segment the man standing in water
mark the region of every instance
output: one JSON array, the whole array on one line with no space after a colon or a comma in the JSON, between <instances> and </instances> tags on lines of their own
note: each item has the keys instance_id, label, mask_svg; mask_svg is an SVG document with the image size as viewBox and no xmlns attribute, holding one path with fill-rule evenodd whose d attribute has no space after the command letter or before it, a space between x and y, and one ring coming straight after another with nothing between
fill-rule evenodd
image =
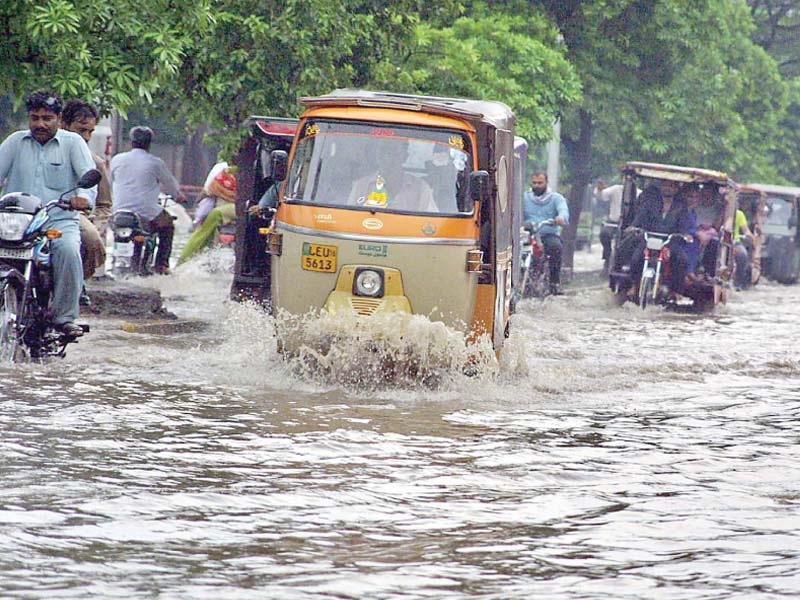
<instances>
[{"instance_id":1,"label":"man standing in water","mask_svg":"<svg viewBox=\"0 0 800 600\"><path fill-rule=\"evenodd\" d=\"M548 257L550 272L550 293L556 295L562 294L560 287L560 277L563 243L561 237L561 227L567 224L569 219L569 212L567 202L562 195L549 189L547 176L544 171L536 171L531 178L531 190L525 193L524 197L523 212L525 222L539 223L550 219L554 219L555 225L543 225L539 230L545 253Z\"/></svg>"},{"instance_id":2,"label":"man standing in water","mask_svg":"<svg viewBox=\"0 0 800 600\"><path fill-rule=\"evenodd\" d=\"M44 203L58 199L61 195L74 189L80 177L95 166L86 143L78 134L59 129L62 99L50 90L39 90L27 96L25 103L29 119L29 129L12 133L0 146L0 181L6 179L2 193L22 192L38 196ZM78 211L92 208L96 195L96 188L77 190L69 200L72 211L54 207L50 212L51 227L61 231L61 237L52 240L51 259L54 273L53 310L53 324L69 337L80 337L84 332L75 322L79 314L79 298L83 285L83 271L80 253L80 235Z\"/></svg>"}]
</instances>

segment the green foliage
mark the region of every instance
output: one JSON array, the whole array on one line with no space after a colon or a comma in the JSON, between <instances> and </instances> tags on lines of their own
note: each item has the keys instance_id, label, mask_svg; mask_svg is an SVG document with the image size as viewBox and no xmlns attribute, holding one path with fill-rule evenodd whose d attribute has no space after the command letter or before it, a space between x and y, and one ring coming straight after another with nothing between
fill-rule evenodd
<instances>
[{"instance_id":1,"label":"green foliage","mask_svg":"<svg viewBox=\"0 0 800 600\"><path fill-rule=\"evenodd\" d=\"M683 0L599 0L591 2L543 2L559 22L570 50L569 57L580 73L584 94L584 101L565 112L564 129L569 160L568 171L573 178L580 168L591 174L612 174L624 160L643 159L724 170L737 177L773 178L776 172L771 160L778 124L786 104L787 91L774 60L750 39L755 29L746 4L727 0L702 0L694 3ZM584 147L588 122L591 151L587 154Z\"/></svg>"},{"instance_id":2,"label":"green foliage","mask_svg":"<svg viewBox=\"0 0 800 600\"><path fill-rule=\"evenodd\" d=\"M454 7L449 1L441 2L436 12L421 0L355 0L345 3L327 0L226 0L218 3L213 26L208 37L186 56L180 68L179 87L176 91L192 121L204 121L217 130L227 152L235 145L239 135L237 129L247 116L254 114L294 115L298 113L297 97L324 93L338 87L365 86L371 83L373 66L403 52L422 14L436 15Z\"/></svg>"},{"instance_id":3,"label":"green foliage","mask_svg":"<svg viewBox=\"0 0 800 600\"><path fill-rule=\"evenodd\" d=\"M753 20L757 27L753 37L754 41L770 53L778 63L781 73L788 78L795 78L800 76L800 23L800 6L796 0L747 0Z\"/></svg>"},{"instance_id":4,"label":"green foliage","mask_svg":"<svg viewBox=\"0 0 800 600\"><path fill-rule=\"evenodd\" d=\"M542 14L526 8L523 14L507 14L496 9L490 13L479 5L474 7L470 15L456 19L451 25L442 27L430 22L421 23L416 27L414 43L405 56L383 64L376 76L382 87L400 92L500 100L513 108L517 117L517 132L533 143L542 143L552 136L552 125L560 108L580 97L579 82L557 41L557 32Z\"/></svg>"},{"instance_id":5,"label":"green foliage","mask_svg":"<svg viewBox=\"0 0 800 600\"><path fill-rule=\"evenodd\" d=\"M133 106L150 102L160 87L171 85L184 57L191 49L195 39L207 32L212 23L211 0L58 0L39 2L27 0L6 0L0 7L0 23L5 24L6 37L0 53L0 63L4 76L0 83L0 93L14 93L18 99L31 90L41 87L51 87L66 97L81 97L96 101L105 110L115 107L123 111Z\"/></svg>"}]
</instances>

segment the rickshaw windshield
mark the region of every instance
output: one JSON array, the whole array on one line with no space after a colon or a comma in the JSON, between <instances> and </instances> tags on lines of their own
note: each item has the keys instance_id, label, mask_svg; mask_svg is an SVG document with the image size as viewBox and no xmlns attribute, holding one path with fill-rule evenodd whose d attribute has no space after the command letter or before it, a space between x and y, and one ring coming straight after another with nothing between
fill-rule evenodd
<instances>
[{"instance_id":1,"label":"rickshaw windshield","mask_svg":"<svg viewBox=\"0 0 800 600\"><path fill-rule=\"evenodd\" d=\"M769 196L766 201L765 206L763 228L766 233L787 235L792 214L792 203L789 199L776 196Z\"/></svg>"},{"instance_id":2,"label":"rickshaw windshield","mask_svg":"<svg viewBox=\"0 0 800 600\"><path fill-rule=\"evenodd\" d=\"M472 164L469 139L463 132L392 124L359 123L323 120L308 120L300 133L287 182L284 201L292 203L304 203L321 206L420 214L459 215L458 204L469 204L471 212L473 203L459 203L458 199L467 193L467 183Z\"/></svg>"}]
</instances>

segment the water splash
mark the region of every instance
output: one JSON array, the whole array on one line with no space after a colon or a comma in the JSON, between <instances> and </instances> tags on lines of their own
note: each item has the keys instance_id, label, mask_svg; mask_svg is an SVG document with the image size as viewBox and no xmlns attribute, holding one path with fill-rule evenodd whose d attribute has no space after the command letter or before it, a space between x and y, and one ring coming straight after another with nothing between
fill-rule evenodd
<instances>
[{"instance_id":1,"label":"water splash","mask_svg":"<svg viewBox=\"0 0 800 600\"><path fill-rule=\"evenodd\" d=\"M309 381L334 384L362 391L390 387L433 388L450 387L471 377L492 378L498 373L499 365L489 339L485 335L473 342L467 341L462 333L439 322L433 322L423 316L403 313L377 314L365 319L352 311L342 311L333 315L323 312L299 316L280 314L275 323L279 343L286 351L286 358L294 375Z\"/></svg>"}]
</instances>

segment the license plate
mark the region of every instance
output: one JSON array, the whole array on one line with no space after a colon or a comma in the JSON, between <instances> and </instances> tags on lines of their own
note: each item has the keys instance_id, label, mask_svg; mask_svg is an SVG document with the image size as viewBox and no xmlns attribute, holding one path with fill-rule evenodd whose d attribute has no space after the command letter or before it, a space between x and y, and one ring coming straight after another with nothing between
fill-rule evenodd
<instances>
[{"instance_id":1,"label":"license plate","mask_svg":"<svg viewBox=\"0 0 800 600\"><path fill-rule=\"evenodd\" d=\"M17 259L28 260L33 257L33 248L23 249L4 248L0 248L0 258L11 259Z\"/></svg>"},{"instance_id":2,"label":"license plate","mask_svg":"<svg viewBox=\"0 0 800 600\"><path fill-rule=\"evenodd\" d=\"M114 249L115 255L119 257L133 257L133 242L127 243L117 243Z\"/></svg>"},{"instance_id":3,"label":"license plate","mask_svg":"<svg viewBox=\"0 0 800 600\"><path fill-rule=\"evenodd\" d=\"M337 266L337 247L305 242L302 249L301 264L302 269L312 271L332 273L336 272Z\"/></svg>"}]
</instances>

